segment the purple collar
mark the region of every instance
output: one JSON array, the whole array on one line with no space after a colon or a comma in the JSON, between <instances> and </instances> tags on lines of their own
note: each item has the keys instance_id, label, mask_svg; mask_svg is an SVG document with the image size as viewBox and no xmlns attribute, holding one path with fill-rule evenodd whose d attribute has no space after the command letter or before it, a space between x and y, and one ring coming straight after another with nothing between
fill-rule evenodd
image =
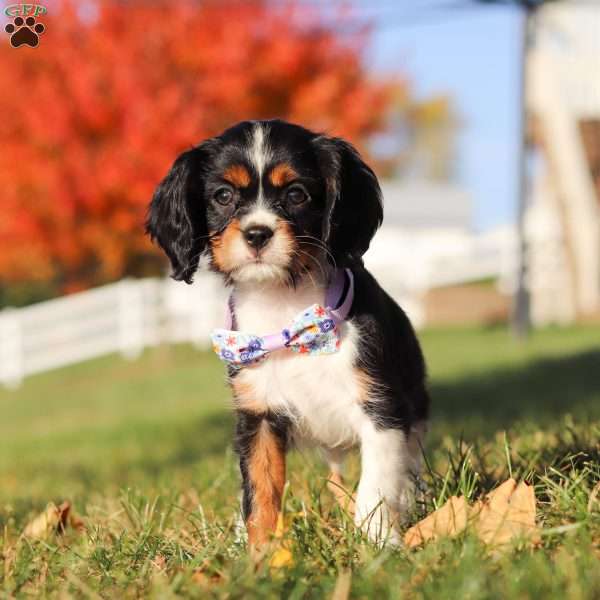
<instances>
[{"instance_id":1,"label":"purple collar","mask_svg":"<svg viewBox=\"0 0 600 600\"><path fill-rule=\"evenodd\" d=\"M337 268L334 272L331 283L327 290L325 299L326 309L336 324L345 320L350 312L354 298L354 278L351 269L343 269Z\"/></svg>"},{"instance_id":2,"label":"purple collar","mask_svg":"<svg viewBox=\"0 0 600 600\"><path fill-rule=\"evenodd\" d=\"M354 279L352 271L348 269L335 268L333 275L325 296L325 309L329 317L336 325L342 322L347 318L352 306L354 298ZM272 351L283 347L287 345L288 340L284 332L261 336L263 337L265 349ZM237 326L235 316L235 308L233 296L231 294L228 300L226 311L225 326L228 330L237 330Z\"/></svg>"}]
</instances>

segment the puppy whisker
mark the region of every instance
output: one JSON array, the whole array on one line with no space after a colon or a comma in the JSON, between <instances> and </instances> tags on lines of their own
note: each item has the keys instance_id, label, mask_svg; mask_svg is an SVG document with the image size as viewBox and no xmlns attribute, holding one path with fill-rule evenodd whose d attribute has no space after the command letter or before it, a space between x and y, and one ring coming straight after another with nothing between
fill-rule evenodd
<instances>
[{"instance_id":1,"label":"puppy whisker","mask_svg":"<svg viewBox=\"0 0 600 600\"><path fill-rule=\"evenodd\" d=\"M301 242L302 244L311 245L315 246L321 249L330 259L334 267L338 267L334 256L324 243L323 241L313 236L307 235L298 235L297 238L299 240L305 240ZM309 239L311 241L305 241Z\"/></svg>"},{"instance_id":2,"label":"puppy whisker","mask_svg":"<svg viewBox=\"0 0 600 600\"><path fill-rule=\"evenodd\" d=\"M298 260L299 266L296 268L300 271L298 272L308 275L312 282L314 286L316 286L316 282L312 276L311 270L309 267L302 263L302 261ZM310 255L297 249L292 251L292 259L300 259L303 253L310 257ZM295 287L295 280L292 272L289 273L292 278ZM313 256L309 258L314 258Z\"/></svg>"},{"instance_id":3,"label":"puppy whisker","mask_svg":"<svg viewBox=\"0 0 600 600\"><path fill-rule=\"evenodd\" d=\"M327 275L323 266L321 262L314 256L310 253L304 250L298 248L298 252L300 256L304 256L310 259L316 264L320 271L324 279L326 279Z\"/></svg>"}]
</instances>

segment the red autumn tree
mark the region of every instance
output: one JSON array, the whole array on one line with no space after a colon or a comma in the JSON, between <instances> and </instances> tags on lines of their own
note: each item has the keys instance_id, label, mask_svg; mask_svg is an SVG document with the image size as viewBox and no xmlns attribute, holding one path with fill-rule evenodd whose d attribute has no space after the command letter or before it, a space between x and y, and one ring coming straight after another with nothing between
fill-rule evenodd
<instances>
[{"instance_id":1,"label":"red autumn tree","mask_svg":"<svg viewBox=\"0 0 600 600\"><path fill-rule=\"evenodd\" d=\"M390 99L390 85L370 80L361 59L363 36L345 37L320 23L318 18L293 3L276 7L268 2L120 2L116 0L78 5L52 3L49 14L39 19L47 26L37 48L13 48L7 43L0 46L0 138L3 147L0 156L0 289L28 282L44 283L55 293L99 284L124 276L159 272L158 255L143 235L145 209L154 188L178 152L242 119L281 117L346 137L361 145L371 134L381 129Z\"/></svg>"}]
</instances>

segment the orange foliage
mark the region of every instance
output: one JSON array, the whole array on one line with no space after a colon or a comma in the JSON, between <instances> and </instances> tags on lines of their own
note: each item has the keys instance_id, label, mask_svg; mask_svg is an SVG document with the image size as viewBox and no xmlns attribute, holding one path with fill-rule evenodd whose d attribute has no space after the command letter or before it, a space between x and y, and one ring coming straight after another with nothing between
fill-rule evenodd
<instances>
[{"instance_id":1,"label":"orange foliage","mask_svg":"<svg viewBox=\"0 0 600 600\"><path fill-rule=\"evenodd\" d=\"M55 289L64 291L98 284L124 276L156 272L159 259L142 233L145 210L154 188L178 152L242 119L280 117L350 138L359 144L382 126L390 98L390 85L369 80L360 58L364 36L344 37L319 23L318 17L292 3L276 7L266 2L108 2L72 4L50 3L49 14L39 19L47 26L37 49L0 44L0 137L3 146L0 155L0 286L23 281L52 282Z\"/></svg>"}]
</instances>

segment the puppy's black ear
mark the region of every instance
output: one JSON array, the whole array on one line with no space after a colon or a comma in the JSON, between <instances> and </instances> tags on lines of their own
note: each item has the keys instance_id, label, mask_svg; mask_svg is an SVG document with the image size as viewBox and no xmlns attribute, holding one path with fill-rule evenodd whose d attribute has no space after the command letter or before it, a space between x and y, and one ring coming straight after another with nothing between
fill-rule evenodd
<instances>
[{"instance_id":1,"label":"puppy's black ear","mask_svg":"<svg viewBox=\"0 0 600 600\"><path fill-rule=\"evenodd\" d=\"M364 162L356 149L350 143L338 138L318 137L315 141L320 166L326 182L326 209L323 227L323 239L328 245L338 266L350 265L362 262L361 257L368 249L372 238L383 220L383 210L381 190L376 176L370 167Z\"/></svg>"},{"instance_id":2,"label":"puppy's black ear","mask_svg":"<svg viewBox=\"0 0 600 600\"><path fill-rule=\"evenodd\" d=\"M206 209L204 199L203 170L208 158L208 148L206 143L181 154L176 160L168 173L156 189L149 207L145 230L155 242L164 250L171 262L173 279L191 283L201 255L206 248L208 235L206 217Z\"/></svg>"}]
</instances>

